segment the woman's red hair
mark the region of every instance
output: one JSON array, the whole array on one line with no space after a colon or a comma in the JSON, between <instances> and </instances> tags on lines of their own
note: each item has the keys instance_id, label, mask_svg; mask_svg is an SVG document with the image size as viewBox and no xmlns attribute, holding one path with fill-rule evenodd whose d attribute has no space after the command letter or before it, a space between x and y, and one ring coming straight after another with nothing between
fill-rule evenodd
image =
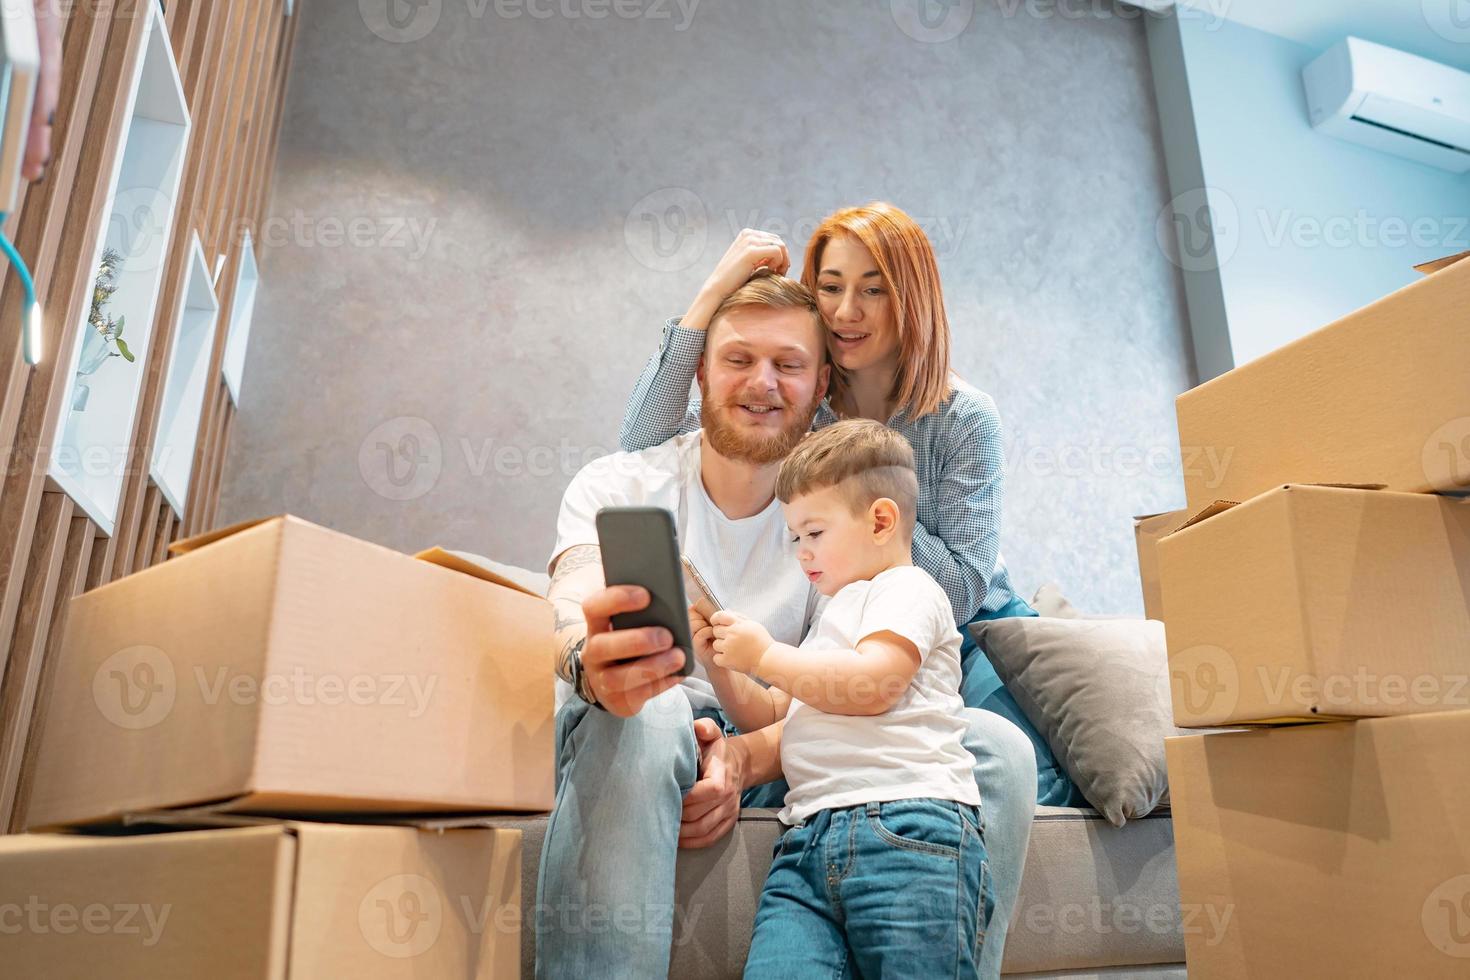
<instances>
[{"instance_id":1,"label":"woman's red hair","mask_svg":"<svg viewBox=\"0 0 1470 980\"><path fill-rule=\"evenodd\" d=\"M806 248L802 282L816 294L821 260L826 244L835 237L847 234L862 244L873 256L892 300L899 341L899 358L890 400L895 407L906 409L911 420L935 412L950 393L950 331L944 304L936 259L929 239L917 223L901 209L884 201L840 210L826 218L814 232ZM830 401L840 414L849 414L847 380L834 364L830 388Z\"/></svg>"}]
</instances>

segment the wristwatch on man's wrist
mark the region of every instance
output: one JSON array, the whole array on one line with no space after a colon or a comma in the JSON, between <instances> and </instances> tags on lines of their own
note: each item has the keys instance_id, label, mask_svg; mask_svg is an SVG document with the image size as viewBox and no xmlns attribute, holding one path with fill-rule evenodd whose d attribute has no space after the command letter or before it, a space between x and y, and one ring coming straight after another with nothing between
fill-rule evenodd
<instances>
[{"instance_id":1,"label":"wristwatch on man's wrist","mask_svg":"<svg viewBox=\"0 0 1470 980\"><path fill-rule=\"evenodd\" d=\"M577 696L593 707L603 708L590 686L590 679L583 668L581 655L586 643L586 637L582 637L574 646L570 655L570 668L572 685Z\"/></svg>"}]
</instances>

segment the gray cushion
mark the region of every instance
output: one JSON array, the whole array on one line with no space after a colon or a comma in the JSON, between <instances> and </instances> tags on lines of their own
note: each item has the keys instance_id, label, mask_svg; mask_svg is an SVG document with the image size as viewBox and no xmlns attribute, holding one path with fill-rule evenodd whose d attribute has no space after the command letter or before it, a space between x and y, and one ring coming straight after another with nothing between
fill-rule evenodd
<instances>
[{"instance_id":1,"label":"gray cushion","mask_svg":"<svg viewBox=\"0 0 1470 980\"><path fill-rule=\"evenodd\" d=\"M1168 798L1163 738L1182 733L1173 726L1163 624L1153 621L1018 617L971 624L972 635L1030 721L1045 738L1052 751L1088 801L1117 826L1148 813Z\"/></svg>"},{"instance_id":2,"label":"gray cushion","mask_svg":"<svg viewBox=\"0 0 1470 980\"><path fill-rule=\"evenodd\" d=\"M1139 619L1139 617L1113 614L1100 614L1084 613L1077 609L1062 593L1059 586L1054 583L1046 583L1041 586L1034 595L1030 603L1033 610L1042 617L1055 618L1095 620Z\"/></svg>"},{"instance_id":3,"label":"gray cushion","mask_svg":"<svg viewBox=\"0 0 1470 980\"><path fill-rule=\"evenodd\" d=\"M1046 583L1038 588L1030 603L1033 608L1041 617L1074 619L1082 618L1082 615L1061 592L1059 587L1054 583Z\"/></svg>"},{"instance_id":4,"label":"gray cushion","mask_svg":"<svg viewBox=\"0 0 1470 980\"><path fill-rule=\"evenodd\" d=\"M1032 830L1024 875L1002 967L1006 974L1073 975L1064 971L1081 970L1077 976L1155 976L1144 964L1181 964L1185 955L1178 906L1171 821L1162 813L1115 829L1091 809L1039 807ZM745 809L733 833L712 848L680 851L676 871L676 915L671 978L739 978L748 952L755 908L779 830L774 810ZM542 816L493 818L489 823L523 830L522 902L525 909L522 934L523 978L533 980L535 940L533 918L537 870L547 820ZM1177 974L1165 970L1157 975L1182 978L1182 966ZM1131 922L1141 915L1143 924L1135 929Z\"/></svg>"}]
</instances>

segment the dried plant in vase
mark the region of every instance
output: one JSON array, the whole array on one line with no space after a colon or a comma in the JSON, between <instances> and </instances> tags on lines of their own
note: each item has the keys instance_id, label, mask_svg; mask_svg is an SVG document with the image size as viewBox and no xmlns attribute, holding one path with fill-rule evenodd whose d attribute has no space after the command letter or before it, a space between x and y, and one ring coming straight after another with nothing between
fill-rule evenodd
<instances>
[{"instance_id":1,"label":"dried plant in vase","mask_svg":"<svg viewBox=\"0 0 1470 980\"><path fill-rule=\"evenodd\" d=\"M106 306L118 287L117 278L122 259L115 249L108 247L103 252L94 284L91 306L88 316L89 328L85 333L77 371L77 381L72 407L74 411L84 411L91 390L83 379L93 374L111 357L121 357L130 363L136 359L122 337L125 324L125 316L112 317L106 310Z\"/></svg>"}]
</instances>

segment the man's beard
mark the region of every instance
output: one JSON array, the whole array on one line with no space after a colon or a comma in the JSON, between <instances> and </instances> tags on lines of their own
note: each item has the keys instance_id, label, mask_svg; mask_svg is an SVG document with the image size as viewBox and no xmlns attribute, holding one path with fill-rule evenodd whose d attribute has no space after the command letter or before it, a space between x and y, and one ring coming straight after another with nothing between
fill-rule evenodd
<instances>
[{"instance_id":1,"label":"man's beard","mask_svg":"<svg viewBox=\"0 0 1470 980\"><path fill-rule=\"evenodd\" d=\"M706 384L702 386L701 420L704 436L713 450L727 459L752 465L763 466L782 461L809 431L821 399L816 395L806 407L799 407L782 404L781 410L790 416L788 424L772 435L749 435L739 427L725 421L722 413L714 410ZM740 399L719 408L739 411Z\"/></svg>"}]
</instances>

